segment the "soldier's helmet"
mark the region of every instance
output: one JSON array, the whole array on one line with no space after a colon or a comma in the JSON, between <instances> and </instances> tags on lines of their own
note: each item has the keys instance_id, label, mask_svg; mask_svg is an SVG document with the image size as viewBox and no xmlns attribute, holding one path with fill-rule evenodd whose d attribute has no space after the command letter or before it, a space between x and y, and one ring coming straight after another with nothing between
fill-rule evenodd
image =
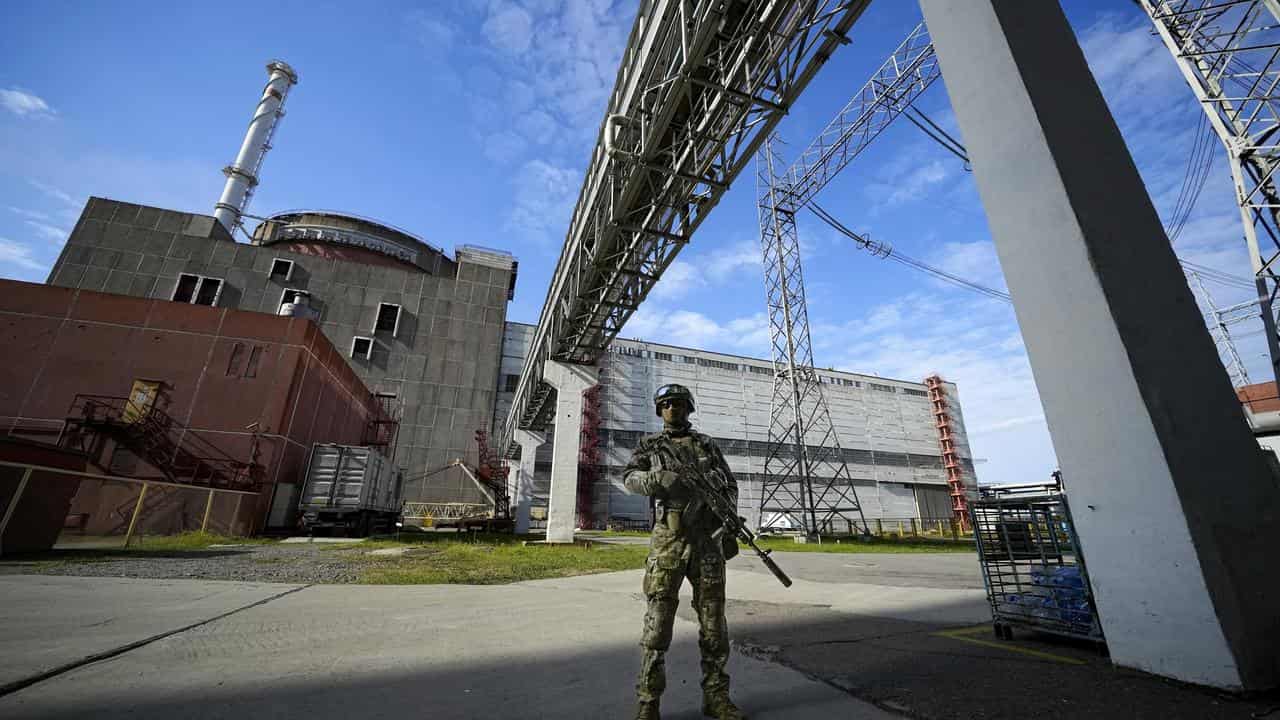
<instances>
[{"instance_id":1,"label":"soldier's helmet","mask_svg":"<svg viewBox=\"0 0 1280 720\"><path fill-rule=\"evenodd\" d=\"M694 412L695 408L693 394L687 387L677 384L668 384L658 388L654 396L655 411L658 416L661 416L661 411L659 405L663 400L674 399L682 399L687 403L690 413Z\"/></svg>"}]
</instances>

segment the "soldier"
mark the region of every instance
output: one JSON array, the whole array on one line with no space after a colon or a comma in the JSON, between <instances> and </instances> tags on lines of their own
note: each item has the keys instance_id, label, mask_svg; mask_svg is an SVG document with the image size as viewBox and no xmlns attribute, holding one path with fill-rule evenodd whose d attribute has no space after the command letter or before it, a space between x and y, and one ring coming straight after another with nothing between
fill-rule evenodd
<instances>
[{"instance_id":1,"label":"soldier","mask_svg":"<svg viewBox=\"0 0 1280 720\"><path fill-rule=\"evenodd\" d=\"M703 714L721 720L744 720L744 716L729 698L729 677L725 671L730 648L724 611L725 595L725 557L721 542L711 535L720 526L715 516L681 478L681 467L664 467L653 449L664 443L675 443L689 449L705 466L722 469L727 479L727 491L735 507L738 489L721 452L709 436L694 432L687 418L694 410L693 394L684 386L672 384L659 388L654 397L657 415L663 419L663 432L641 439L624 474L624 484L630 492L656 497L656 512L643 586L648 605L643 625L641 666L637 687L638 707L637 720L659 720L659 700L666 685L664 655L670 645L679 589L686 576L692 585L694 607L699 621L699 645L701 653Z\"/></svg>"}]
</instances>

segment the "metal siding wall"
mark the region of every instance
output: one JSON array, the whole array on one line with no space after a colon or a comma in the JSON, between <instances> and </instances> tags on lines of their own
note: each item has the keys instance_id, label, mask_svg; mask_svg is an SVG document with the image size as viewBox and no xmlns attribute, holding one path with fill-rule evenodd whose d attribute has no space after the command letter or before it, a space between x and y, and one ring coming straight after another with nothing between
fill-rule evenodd
<instances>
[{"instance_id":1,"label":"metal siding wall","mask_svg":"<svg viewBox=\"0 0 1280 720\"><path fill-rule=\"evenodd\" d=\"M747 366L772 367L767 361L618 338L600 364L603 430L650 434L660 430L660 422L652 410L652 394L657 387L671 382L686 385L694 392L698 411L691 417L697 430L714 437L767 443L771 417L772 375L749 372ZM836 382L823 385L842 448L862 452L869 462L848 462L866 517L918 517L914 492L908 483L945 486L945 475L940 467L938 439L927 397L905 394L904 389L924 391L924 385L850 373L819 371L820 376L859 383L859 387ZM596 512L600 517L643 516L647 511L647 498L629 495L621 485L621 470L630 459L632 450L611 438L601 451L610 479L608 491L597 493ZM752 475L763 473L764 457L728 453L727 460L739 483L739 514L757 521L761 485ZM508 323L503 367L521 369L534 326ZM535 502L545 502L549 472L536 471ZM685 356L740 365L736 371L684 361ZM511 393L498 393L502 418L510 402ZM550 441L539 449L539 462L549 463ZM871 383L893 387L894 393L869 388ZM877 452L890 456L875 464L870 462ZM655 358L655 351L672 355L671 361ZM899 484L876 488L875 481Z\"/></svg>"}]
</instances>

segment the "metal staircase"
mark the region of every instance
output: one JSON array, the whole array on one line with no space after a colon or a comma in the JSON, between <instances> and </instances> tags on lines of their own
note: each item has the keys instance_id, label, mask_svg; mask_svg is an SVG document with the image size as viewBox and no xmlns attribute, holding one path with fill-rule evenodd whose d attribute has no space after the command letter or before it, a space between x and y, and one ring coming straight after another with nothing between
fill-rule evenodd
<instances>
[{"instance_id":1,"label":"metal staircase","mask_svg":"<svg viewBox=\"0 0 1280 720\"><path fill-rule=\"evenodd\" d=\"M115 474L206 488L255 492L261 490L264 469L255 460L243 461L231 457L157 408L138 406L125 397L94 395L77 395L70 408L60 445L87 453L91 462ZM160 477L135 475L139 468L128 467L120 448L159 473Z\"/></svg>"}]
</instances>

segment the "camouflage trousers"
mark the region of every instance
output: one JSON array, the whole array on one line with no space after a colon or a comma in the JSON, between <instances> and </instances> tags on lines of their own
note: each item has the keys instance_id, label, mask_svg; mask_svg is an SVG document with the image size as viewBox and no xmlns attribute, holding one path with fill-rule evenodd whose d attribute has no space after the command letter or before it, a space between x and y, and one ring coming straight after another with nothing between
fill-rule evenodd
<instances>
[{"instance_id":1,"label":"camouflage trousers","mask_svg":"<svg viewBox=\"0 0 1280 720\"><path fill-rule=\"evenodd\" d=\"M693 607L698 618L703 692L708 695L728 692L729 678L725 671L729 656L730 647L725 616L725 561L719 544L704 531L688 530L677 533L658 522L653 530L643 586L647 605L641 642L642 660L637 686L638 701L657 701L665 688L665 653L670 646L680 586L687 577L693 590Z\"/></svg>"}]
</instances>

